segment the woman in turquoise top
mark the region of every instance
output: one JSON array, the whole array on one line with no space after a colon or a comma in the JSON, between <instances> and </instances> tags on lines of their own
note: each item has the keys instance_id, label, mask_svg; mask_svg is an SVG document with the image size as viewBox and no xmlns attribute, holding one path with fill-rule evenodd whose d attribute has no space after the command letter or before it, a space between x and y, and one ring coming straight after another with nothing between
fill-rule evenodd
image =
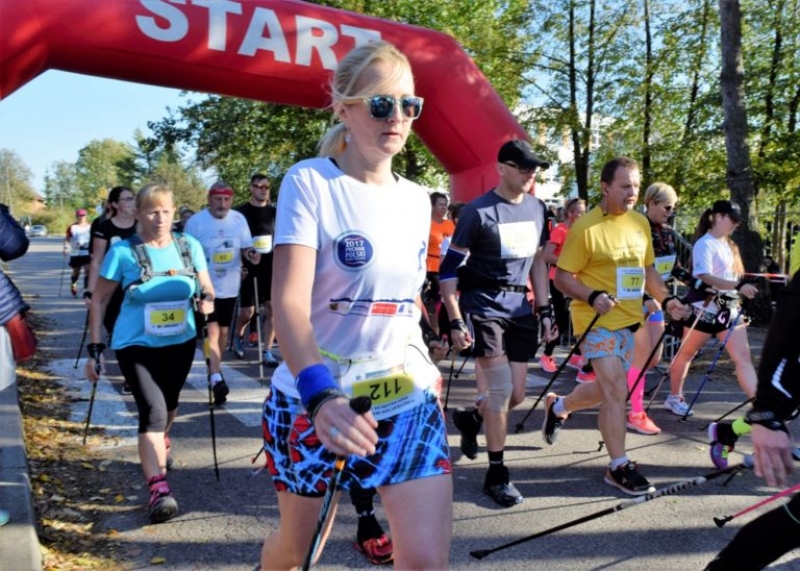
<instances>
[{"instance_id":1,"label":"woman in turquoise top","mask_svg":"<svg viewBox=\"0 0 800 571\"><path fill-rule=\"evenodd\" d=\"M133 394L139 413L139 453L143 471L151 491L150 518L153 523L166 521L177 514L178 506L166 481L166 473L169 462L169 429L176 416L179 395L191 368L195 350L197 334L192 301L200 296L200 309L205 315L213 311L214 292L201 246L194 238L170 233L175 211L173 193L166 187L154 184L143 187L136 196L136 216L140 230L133 237L115 243L104 259L92 299L90 321L91 342L88 347L87 376L94 383L104 371L102 332L103 317L114 291L120 284L125 293L119 316L114 326L112 342L121 371Z\"/></svg>"}]
</instances>

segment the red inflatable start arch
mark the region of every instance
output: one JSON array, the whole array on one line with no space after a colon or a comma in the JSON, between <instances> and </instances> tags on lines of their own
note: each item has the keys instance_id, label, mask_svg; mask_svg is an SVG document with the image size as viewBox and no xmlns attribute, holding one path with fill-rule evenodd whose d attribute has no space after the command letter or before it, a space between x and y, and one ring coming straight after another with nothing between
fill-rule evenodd
<instances>
[{"instance_id":1,"label":"red inflatable start arch","mask_svg":"<svg viewBox=\"0 0 800 571\"><path fill-rule=\"evenodd\" d=\"M276 103L319 108L327 106L326 87L329 73L351 47L378 37L395 44L411 59L419 94L426 99L425 111L414 130L451 176L451 190L455 198L466 201L497 183L496 154L503 141L527 136L480 70L452 37L439 32L293 0L28 0L0 0L0 100L48 69L54 69L161 86L241 97Z\"/></svg>"}]
</instances>

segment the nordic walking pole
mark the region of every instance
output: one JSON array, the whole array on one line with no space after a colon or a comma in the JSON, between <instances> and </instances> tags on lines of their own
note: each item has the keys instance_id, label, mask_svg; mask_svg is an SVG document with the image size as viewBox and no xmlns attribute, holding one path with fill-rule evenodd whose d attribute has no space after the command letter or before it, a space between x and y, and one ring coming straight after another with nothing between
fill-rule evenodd
<instances>
[{"instance_id":1,"label":"nordic walking pole","mask_svg":"<svg viewBox=\"0 0 800 571\"><path fill-rule=\"evenodd\" d=\"M722 415L716 419L710 422L700 429L705 431L711 423L715 423L719 422L725 418L753 401L755 397L750 397L732 409Z\"/></svg>"},{"instance_id":2,"label":"nordic walking pole","mask_svg":"<svg viewBox=\"0 0 800 571\"><path fill-rule=\"evenodd\" d=\"M707 370L696 393L695 394L685 414L681 417L680 422L685 422L691 413L692 409L700 394L710 377L720 356L725 348L730 336L736 327L743 312L740 311L729 328L721 345L718 351Z\"/></svg>"},{"instance_id":3,"label":"nordic walking pole","mask_svg":"<svg viewBox=\"0 0 800 571\"><path fill-rule=\"evenodd\" d=\"M666 371L653 391L649 402L644 411L648 413L663 383L670 374L675 361L678 355L680 355L689 338L696 327L698 322L713 298L712 296L707 296L700 311L696 316L688 332L684 334L681 342Z\"/></svg>"},{"instance_id":4,"label":"nordic walking pole","mask_svg":"<svg viewBox=\"0 0 800 571\"><path fill-rule=\"evenodd\" d=\"M86 421L85 422L83 436L83 445L85 445L87 438L90 425L94 402L97 388L97 383L98 381L92 383L92 388L89 403ZM95 367L97 372L100 373L100 365L98 362Z\"/></svg>"},{"instance_id":5,"label":"nordic walking pole","mask_svg":"<svg viewBox=\"0 0 800 571\"><path fill-rule=\"evenodd\" d=\"M771 502L794 493L800 491L800 483L793 486L761 501L732 515L721 517L714 517L713 519L716 525L721 528L728 522L738 517L756 509Z\"/></svg>"},{"instance_id":6,"label":"nordic walking pole","mask_svg":"<svg viewBox=\"0 0 800 571\"><path fill-rule=\"evenodd\" d=\"M346 463L346 457L342 456L337 456L334 465L333 472L330 479L323 499L318 518L310 546L301 568L304 571L308 571L317 555L317 554L323 534L324 527L330 513L333 503L333 499L337 490L340 479ZM350 401L350 406L357 414L362 415L367 413L371 407L371 399L367 396L361 396L355 398Z\"/></svg>"},{"instance_id":7,"label":"nordic walking pole","mask_svg":"<svg viewBox=\"0 0 800 571\"><path fill-rule=\"evenodd\" d=\"M220 477L216 447L216 437L213 396L211 378L210 347L207 330L208 322L208 316L202 313L203 321L202 327L196 327L200 335L205 361L207 376L208 400L209 408L213 458L215 475L218 482L220 481ZM195 316L200 312L200 304L195 296Z\"/></svg>"},{"instance_id":8,"label":"nordic walking pole","mask_svg":"<svg viewBox=\"0 0 800 571\"><path fill-rule=\"evenodd\" d=\"M577 349L581 344L601 316L597 312L580 338L572 348L557 370L552 376L549 382L521 422L516 424L515 433L521 433L524 428L524 424L537 407L539 403L550 388L556 379L562 372Z\"/></svg>"},{"instance_id":9,"label":"nordic walking pole","mask_svg":"<svg viewBox=\"0 0 800 571\"><path fill-rule=\"evenodd\" d=\"M74 369L77 369L80 357L84 346L88 331L90 318L90 310L87 308L85 322L83 330L82 336L79 347L74 366Z\"/></svg>"},{"instance_id":10,"label":"nordic walking pole","mask_svg":"<svg viewBox=\"0 0 800 571\"><path fill-rule=\"evenodd\" d=\"M451 351L452 353L450 369L446 390L445 399L443 405L443 411L447 413L448 407L449 397L451 385L453 377L455 362L457 356L457 352L455 348L451 346Z\"/></svg>"},{"instance_id":11,"label":"nordic walking pole","mask_svg":"<svg viewBox=\"0 0 800 571\"><path fill-rule=\"evenodd\" d=\"M92 394L89 398L89 409L86 413L86 423L83 427L83 445L86 446L86 438L89 434L89 426L92 422L92 410L94 407L94 397L97 393L97 383L101 381L99 379L92 384ZM94 369L97 373L99 375L102 368L100 365L100 360L99 356L95 362ZM84 331L84 333L84 339L86 336ZM88 314L87 319L88 321Z\"/></svg>"},{"instance_id":12,"label":"nordic walking pole","mask_svg":"<svg viewBox=\"0 0 800 571\"><path fill-rule=\"evenodd\" d=\"M255 275L253 280L255 297L254 297L256 313L256 319L257 327L256 325L258 344L259 379L261 386L263 386L264 376L264 370L262 349L263 347L261 329L262 325L260 313L259 296L257 277Z\"/></svg>"},{"instance_id":13,"label":"nordic walking pole","mask_svg":"<svg viewBox=\"0 0 800 571\"><path fill-rule=\"evenodd\" d=\"M638 505L665 495L673 495L692 487L699 486L711 480L724 475L733 474L743 469L745 465L739 464L704 475L684 480L631 500L624 501L616 505L531 535L490 549L470 551L470 555L477 559L481 559L495 552L527 542L553 533L568 528Z\"/></svg>"}]
</instances>

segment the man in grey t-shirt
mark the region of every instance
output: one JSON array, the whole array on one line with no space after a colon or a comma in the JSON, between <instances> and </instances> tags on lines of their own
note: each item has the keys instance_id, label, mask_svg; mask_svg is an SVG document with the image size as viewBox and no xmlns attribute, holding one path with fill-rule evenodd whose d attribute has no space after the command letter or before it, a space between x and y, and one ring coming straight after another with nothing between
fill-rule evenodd
<instances>
[{"instance_id":1,"label":"man in grey t-shirt","mask_svg":"<svg viewBox=\"0 0 800 571\"><path fill-rule=\"evenodd\" d=\"M532 358L537 344L537 327L540 319L543 335L546 341L557 335L552 329L552 314L548 302L548 277L546 263L541 253L549 235L546 225L546 208L543 202L531 195L537 169L550 167L548 163L536 155L526 141L512 140L502 146L498 154L498 170L501 180L496 188L467 204L462 211L448 252L440 267L441 292L450 317L451 339L455 349L466 349L474 342L474 356L487 381L487 393L474 410L455 411L454 421L462 436L461 448L466 457L475 458L477 451L476 436L484 422L489 461L483 491L499 504L507 508L520 503L523 497L511 482L503 458L507 427L508 410L524 400L528 361ZM533 287L539 321L534 315L526 295L529 277ZM465 325L462 309L472 323L472 333ZM456 298L457 288L460 292L460 305Z\"/></svg>"}]
</instances>

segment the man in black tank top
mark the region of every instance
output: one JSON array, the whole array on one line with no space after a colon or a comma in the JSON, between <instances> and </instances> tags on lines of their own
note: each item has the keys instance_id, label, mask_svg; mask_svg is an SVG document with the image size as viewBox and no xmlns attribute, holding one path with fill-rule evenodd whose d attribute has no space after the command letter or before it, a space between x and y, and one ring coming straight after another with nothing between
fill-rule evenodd
<instances>
[{"instance_id":1,"label":"man in black tank top","mask_svg":"<svg viewBox=\"0 0 800 571\"><path fill-rule=\"evenodd\" d=\"M249 201L235 208L246 218L253 240L253 246L261 255L260 263L254 265L245 259L244 266L244 275L240 291L240 307L234 339L234 352L241 360L245 354L245 341L244 337L246 326L254 318L256 302L264 307L265 317L262 329L263 351L261 358L266 366L276 367L279 363L270 351L275 337L273 328L270 296L272 277L272 243L275 225L276 209L270 202L270 183L265 174L253 174L249 187L251 197ZM258 292L258 301L256 297L254 278L257 278Z\"/></svg>"}]
</instances>

